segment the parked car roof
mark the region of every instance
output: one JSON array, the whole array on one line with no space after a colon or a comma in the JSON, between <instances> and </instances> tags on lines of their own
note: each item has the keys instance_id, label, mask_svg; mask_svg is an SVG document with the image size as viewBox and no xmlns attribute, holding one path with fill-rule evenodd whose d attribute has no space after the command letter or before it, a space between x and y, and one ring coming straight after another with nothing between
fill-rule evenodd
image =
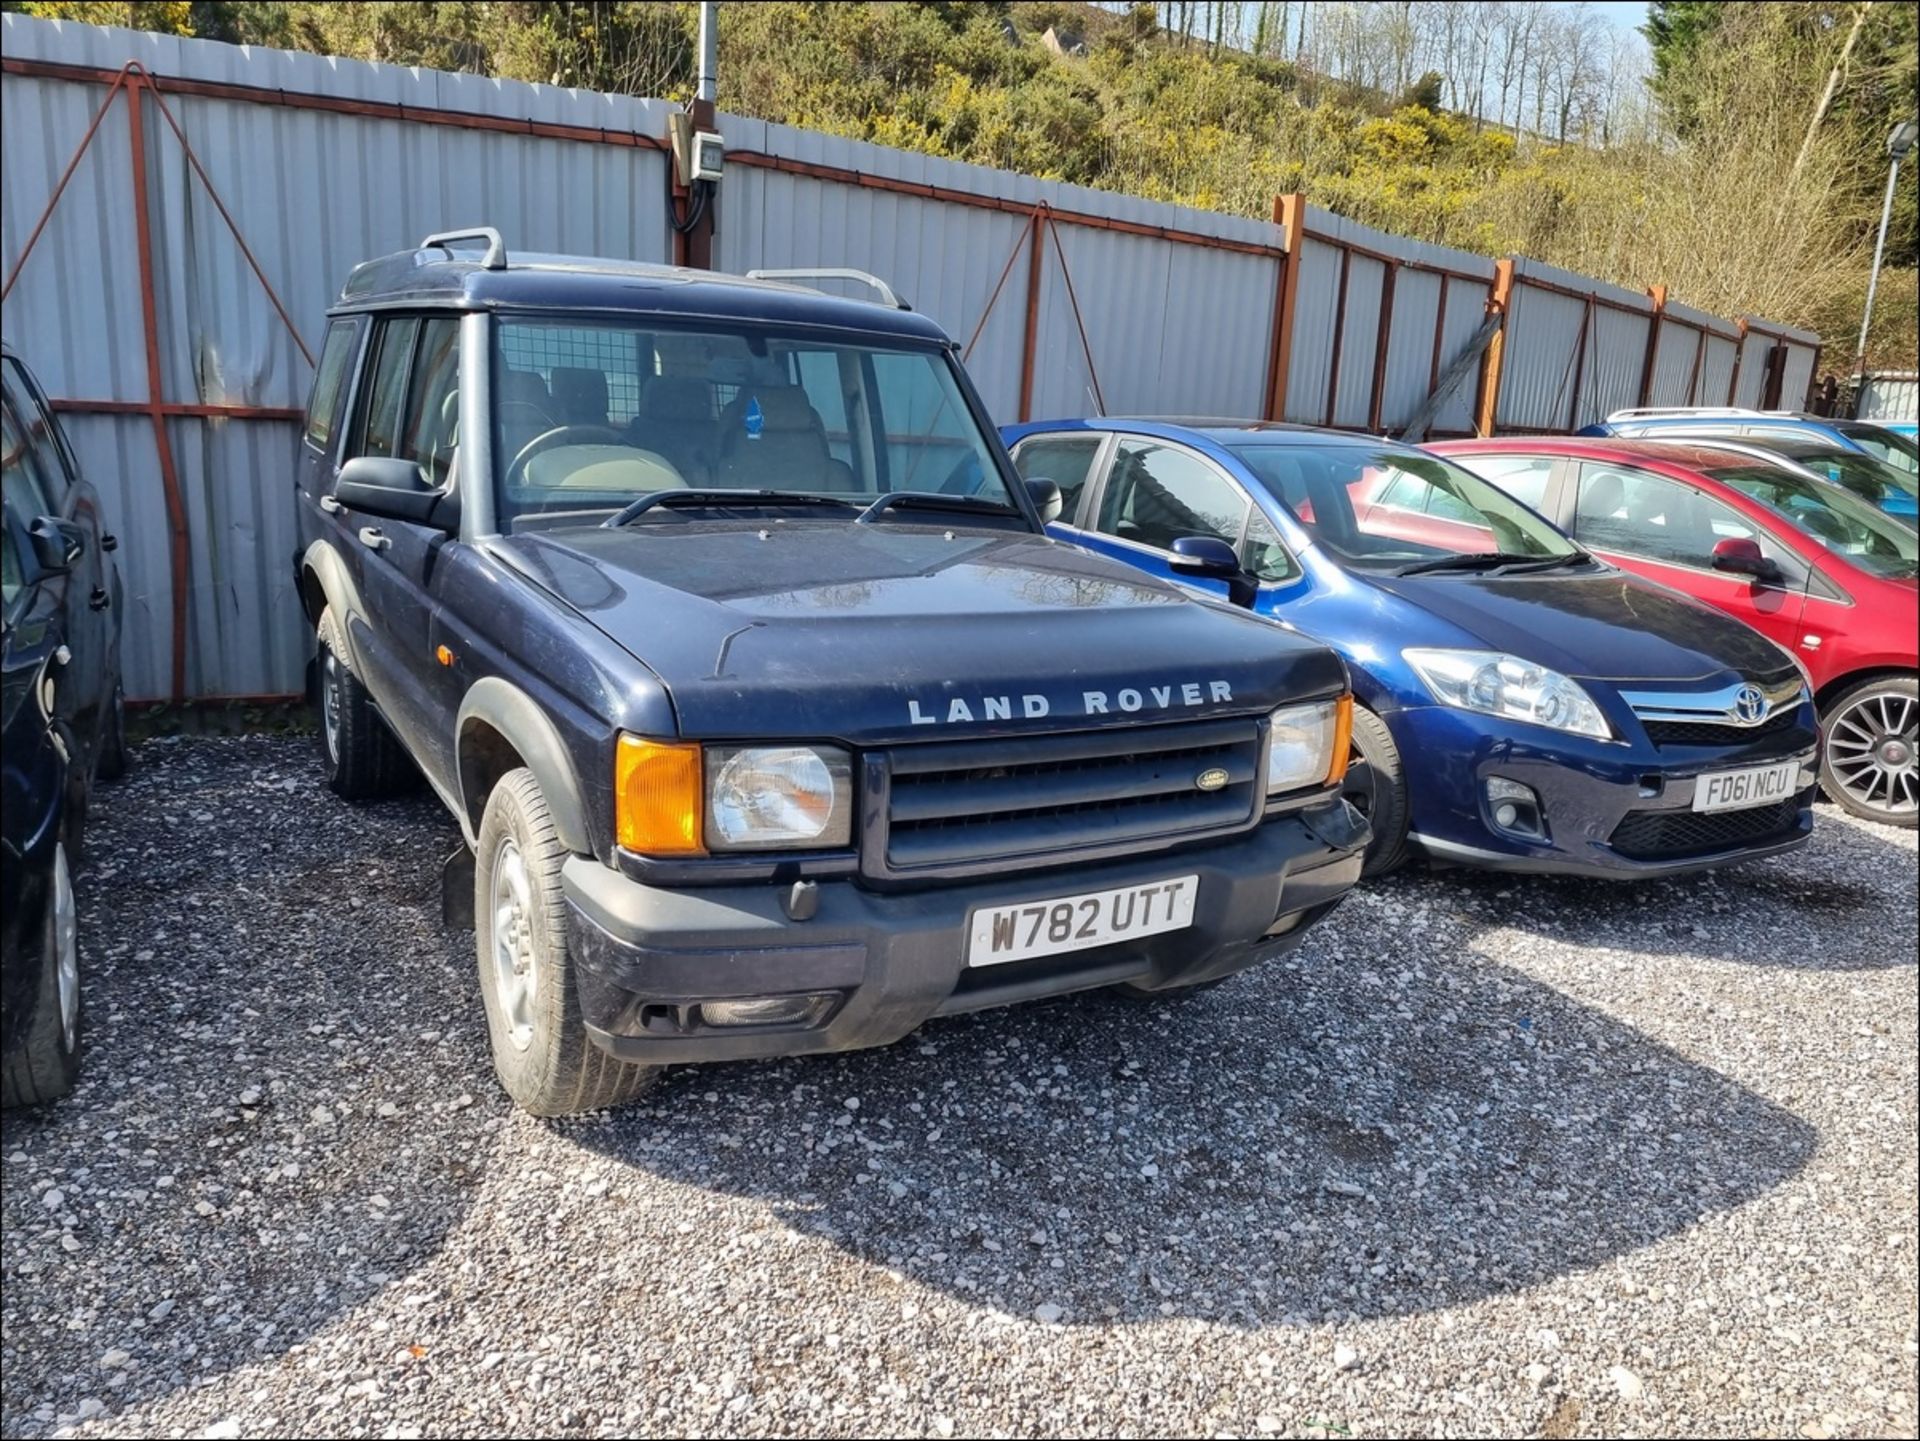
<instances>
[{"instance_id":1,"label":"parked car roof","mask_svg":"<svg viewBox=\"0 0 1920 1441\"><path fill-rule=\"evenodd\" d=\"M1143 416L1100 416L1033 420L1004 428L1023 435L1031 431L1082 428L1101 430L1122 429L1169 439L1196 434L1221 442L1257 435L1264 442L1282 444L1347 444L1373 447L1414 448L1381 436L1302 423L1221 417Z\"/></svg>"},{"instance_id":2,"label":"parked car roof","mask_svg":"<svg viewBox=\"0 0 1920 1441\"><path fill-rule=\"evenodd\" d=\"M421 249L404 251L362 263L349 274L335 311L352 311L399 303L449 306L461 309L532 308L544 311L617 311L832 328L921 342L946 343L945 333L930 319L910 311L832 295L800 285L628 260L518 253L491 269L471 250Z\"/></svg>"}]
</instances>

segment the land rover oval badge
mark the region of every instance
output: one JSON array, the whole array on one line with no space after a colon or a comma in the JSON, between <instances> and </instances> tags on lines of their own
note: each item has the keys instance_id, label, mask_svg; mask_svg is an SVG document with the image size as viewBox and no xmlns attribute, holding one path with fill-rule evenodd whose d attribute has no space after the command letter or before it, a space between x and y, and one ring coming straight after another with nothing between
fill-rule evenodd
<instances>
[{"instance_id":1,"label":"land rover oval badge","mask_svg":"<svg viewBox=\"0 0 1920 1441\"><path fill-rule=\"evenodd\" d=\"M1202 771L1195 779L1195 785L1198 790L1209 792L1216 791L1224 787L1230 779L1228 772L1224 768L1215 767Z\"/></svg>"}]
</instances>

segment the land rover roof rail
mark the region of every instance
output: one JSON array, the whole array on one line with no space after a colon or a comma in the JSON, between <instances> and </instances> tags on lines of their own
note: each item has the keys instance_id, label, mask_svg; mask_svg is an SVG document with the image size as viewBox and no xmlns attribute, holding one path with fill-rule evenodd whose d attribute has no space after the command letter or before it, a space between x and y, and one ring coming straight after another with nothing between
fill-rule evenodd
<instances>
[{"instance_id":1,"label":"land rover roof rail","mask_svg":"<svg viewBox=\"0 0 1920 1441\"><path fill-rule=\"evenodd\" d=\"M1620 409L1609 413L1606 418L1609 423L1624 420L1676 417L1721 418L1732 417L1753 417L1784 414L1742 407L1680 406L1648 406Z\"/></svg>"},{"instance_id":2,"label":"land rover roof rail","mask_svg":"<svg viewBox=\"0 0 1920 1441\"><path fill-rule=\"evenodd\" d=\"M865 284L874 290L887 307L902 310L911 310L911 306L899 297L887 283L871 273L853 268L794 268L790 269L757 269L746 272L746 278L760 280L805 281L821 279L843 279Z\"/></svg>"},{"instance_id":3,"label":"land rover roof rail","mask_svg":"<svg viewBox=\"0 0 1920 1441\"><path fill-rule=\"evenodd\" d=\"M452 255L456 245L468 242L484 242L486 249L481 263L486 270L503 270L507 268L507 253L502 236L496 228L483 226L433 233L424 238L417 248L421 250L440 249Z\"/></svg>"}]
</instances>

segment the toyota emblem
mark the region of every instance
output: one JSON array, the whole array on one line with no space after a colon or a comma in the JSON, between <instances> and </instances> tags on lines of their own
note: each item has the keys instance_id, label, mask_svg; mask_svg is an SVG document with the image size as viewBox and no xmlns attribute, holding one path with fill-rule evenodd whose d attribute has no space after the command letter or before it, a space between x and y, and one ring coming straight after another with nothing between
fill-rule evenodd
<instances>
[{"instance_id":1,"label":"toyota emblem","mask_svg":"<svg viewBox=\"0 0 1920 1441\"><path fill-rule=\"evenodd\" d=\"M1743 724L1754 724L1763 719L1767 713L1768 703L1764 694L1755 686L1748 684L1741 687L1735 698L1734 708L1736 716Z\"/></svg>"}]
</instances>

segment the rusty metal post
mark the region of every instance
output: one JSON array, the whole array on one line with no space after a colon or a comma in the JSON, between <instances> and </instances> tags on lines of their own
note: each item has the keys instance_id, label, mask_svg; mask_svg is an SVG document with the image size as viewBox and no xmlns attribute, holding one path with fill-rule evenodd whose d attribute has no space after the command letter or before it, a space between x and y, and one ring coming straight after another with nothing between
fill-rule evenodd
<instances>
[{"instance_id":1,"label":"rusty metal post","mask_svg":"<svg viewBox=\"0 0 1920 1441\"><path fill-rule=\"evenodd\" d=\"M148 395L147 410L153 427L167 513L172 572L171 695L176 702L186 697L187 614L191 557L185 507L168 430L156 305L142 97L150 82L142 72L133 71L126 80L136 237Z\"/></svg>"},{"instance_id":2,"label":"rusty metal post","mask_svg":"<svg viewBox=\"0 0 1920 1441\"><path fill-rule=\"evenodd\" d=\"M1273 198L1272 222L1284 229L1285 250L1279 261L1274 307L1274 327L1268 365L1267 399L1264 419L1284 420L1299 276L1304 256L1306 202L1305 195L1297 192Z\"/></svg>"},{"instance_id":3,"label":"rusty metal post","mask_svg":"<svg viewBox=\"0 0 1920 1441\"><path fill-rule=\"evenodd\" d=\"M1368 429L1376 435L1381 433L1383 395L1391 336L1392 314L1399 264L1393 261L1387 265L1383 279L1376 339L1376 352L1371 384Z\"/></svg>"},{"instance_id":4,"label":"rusty metal post","mask_svg":"<svg viewBox=\"0 0 1920 1441\"><path fill-rule=\"evenodd\" d=\"M1043 273L1042 225L1046 209L1045 202L1041 202L1033 210L1030 222L1029 244L1030 248L1018 419L1023 422L1032 419L1032 400L1035 377L1035 362L1038 340L1040 295Z\"/></svg>"},{"instance_id":5,"label":"rusty metal post","mask_svg":"<svg viewBox=\"0 0 1920 1441\"><path fill-rule=\"evenodd\" d=\"M1637 404L1643 407L1651 404L1651 393L1656 364L1658 347L1669 289L1664 285L1649 286L1648 293L1653 303L1653 311L1649 324L1649 332L1638 395Z\"/></svg>"},{"instance_id":6,"label":"rusty metal post","mask_svg":"<svg viewBox=\"0 0 1920 1441\"><path fill-rule=\"evenodd\" d=\"M1489 342L1482 372L1476 406L1475 426L1477 435L1484 437L1493 435L1497 416L1502 369L1504 360L1505 338L1514 279L1514 262L1510 257L1496 261L1496 271L1488 301L1488 312L1499 316L1499 325Z\"/></svg>"}]
</instances>

